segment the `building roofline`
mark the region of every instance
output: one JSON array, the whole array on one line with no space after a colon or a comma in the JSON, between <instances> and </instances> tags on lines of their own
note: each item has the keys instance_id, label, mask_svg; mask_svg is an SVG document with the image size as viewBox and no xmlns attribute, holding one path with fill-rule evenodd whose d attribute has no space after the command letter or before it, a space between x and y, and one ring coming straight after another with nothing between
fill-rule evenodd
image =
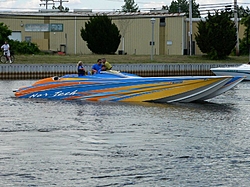
<instances>
[{"instance_id":1,"label":"building roofline","mask_svg":"<svg viewBox=\"0 0 250 187\"><path fill-rule=\"evenodd\" d=\"M112 17L182 17L186 15L184 13L180 13L170 14L166 11L160 11L140 12L123 12L119 11L103 12L82 11L70 12L61 12L55 11L49 12L51 11L43 12L20 12L0 11L0 17L25 16L33 16L42 17L46 16L55 17L90 17L98 15L106 15Z\"/></svg>"}]
</instances>

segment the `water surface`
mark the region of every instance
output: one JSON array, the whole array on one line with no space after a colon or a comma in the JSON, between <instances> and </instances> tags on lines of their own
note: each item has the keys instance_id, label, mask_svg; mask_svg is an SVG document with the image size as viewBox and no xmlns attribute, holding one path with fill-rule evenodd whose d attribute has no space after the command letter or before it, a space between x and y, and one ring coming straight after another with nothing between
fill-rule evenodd
<instances>
[{"instance_id":1,"label":"water surface","mask_svg":"<svg viewBox=\"0 0 250 187\"><path fill-rule=\"evenodd\" d=\"M234 89L205 103L165 104L143 103L98 102L55 101L43 100L21 99L13 98L12 89L31 84L32 80L26 81L0 81L0 174L0 186L58 186L62 187L77 186L187 186L250 186L250 130L249 126L250 100L250 82L242 82Z\"/></svg>"}]
</instances>

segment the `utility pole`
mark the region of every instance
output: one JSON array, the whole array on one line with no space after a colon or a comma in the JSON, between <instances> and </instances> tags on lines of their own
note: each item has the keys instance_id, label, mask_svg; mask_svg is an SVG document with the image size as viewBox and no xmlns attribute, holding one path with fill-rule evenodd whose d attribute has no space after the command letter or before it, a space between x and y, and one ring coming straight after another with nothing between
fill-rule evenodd
<instances>
[{"instance_id":1,"label":"utility pole","mask_svg":"<svg viewBox=\"0 0 250 187\"><path fill-rule=\"evenodd\" d=\"M53 0L53 2L59 2L60 4L59 9L61 13L62 11L62 6L63 8L62 3L65 2L69 2L66 0Z\"/></svg>"},{"instance_id":2,"label":"utility pole","mask_svg":"<svg viewBox=\"0 0 250 187\"><path fill-rule=\"evenodd\" d=\"M150 19L152 26L152 34L151 47L151 60L153 60L153 56L154 42L154 25L156 20L154 19L156 18L152 18Z\"/></svg>"},{"instance_id":3,"label":"utility pole","mask_svg":"<svg viewBox=\"0 0 250 187\"><path fill-rule=\"evenodd\" d=\"M234 0L234 18L236 29L237 42L236 43L236 56L239 56L239 31L238 28L239 30L238 25L238 15L237 4L237 0Z\"/></svg>"},{"instance_id":4,"label":"utility pole","mask_svg":"<svg viewBox=\"0 0 250 187\"><path fill-rule=\"evenodd\" d=\"M41 3L40 6L43 5L45 5L46 9L48 9L48 5L53 5L54 7L54 1L52 0L40 0L41 2L45 1L45 3ZM50 1L52 1L52 3L47 3Z\"/></svg>"},{"instance_id":5,"label":"utility pole","mask_svg":"<svg viewBox=\"0 0 250 187\"><path fill-rule=\"evenodd\" d=\"M192 56L192 51L193 53L192 48L192 0L189 0L189 25L190 29L189 29L190 43L190 56Z\"/></svg>"}]
</instances>

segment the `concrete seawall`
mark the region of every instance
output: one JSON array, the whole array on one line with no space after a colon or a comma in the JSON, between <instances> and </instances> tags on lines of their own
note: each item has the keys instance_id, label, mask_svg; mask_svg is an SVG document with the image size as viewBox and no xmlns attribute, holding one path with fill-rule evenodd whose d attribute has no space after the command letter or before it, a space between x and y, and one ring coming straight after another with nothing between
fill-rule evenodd
<instances>
[{"instance_id":1,"label":"concrete seawall","mask_svg":"<svg viewBox=\"0 0 250 187\"><path fill-rule=\"evenodd\" d=\"M214 75L209 69L213 67L230 66L237 66L241 64L200 64L197 63L193 64L178 64L174 63L170 64L157 63L155 64L113 64L113 69L125 72L132 73L145 77L146 76L152 76L156 77L163 76L184 76L207 75ZM76 68L76 64L0 64L0 80L4 80L13 79L11 80L20 79L39 79L47 77L56 76L61 76L67 74L73 74L77 73ZM85 70L90 71L92 66L93 65L85 65Z\"/></svg>"}]
</instances>

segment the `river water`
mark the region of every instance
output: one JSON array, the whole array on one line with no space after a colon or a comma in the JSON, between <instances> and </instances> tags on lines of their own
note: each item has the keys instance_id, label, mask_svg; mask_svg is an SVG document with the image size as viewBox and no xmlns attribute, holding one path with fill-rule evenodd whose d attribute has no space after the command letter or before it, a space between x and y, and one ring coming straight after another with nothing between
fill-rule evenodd
<instances>
[{"instance_id":1,"label":"river water","mask_svg":"<svg viewBox=\"0 0 250 187\"><path fill-rule=\"evenodd\" d=\"M250 82L242 82L234 89L205 103L182 103L168 104L139 103L99 102L84 102L17 99L12 96L12 89L31 84L33 80L24 80L22 81L0 81L0 186L6 187L43 186L74 187L89 186L136 186L140 187L153 186L167 186L171 187L188 186L200 186L204 187L219 186L233 187L238 186L250 186Z\"/></svg>"}]
</instances>

